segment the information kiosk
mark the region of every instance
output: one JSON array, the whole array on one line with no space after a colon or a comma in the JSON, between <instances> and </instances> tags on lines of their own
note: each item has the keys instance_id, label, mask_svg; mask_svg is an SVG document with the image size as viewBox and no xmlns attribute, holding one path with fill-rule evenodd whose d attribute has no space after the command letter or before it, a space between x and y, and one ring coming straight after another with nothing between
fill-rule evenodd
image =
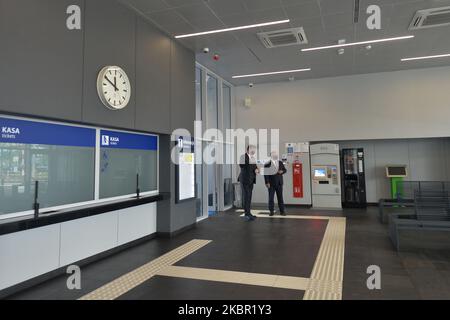
<instances>
[{"instance_id":1,"label":"information kiosk","mask_svg":"<svg viewBox=\"0 0 450 320\"><path fill-rule=\"evenodd\" d=\"M403 192L402 183L403 179L407 177L408 173L406 165L389 165L387 166L386 167L386 176L390 179L391 189L391 198L394 199L399 199L403 197Z\"/></svg>"}]
</instances>

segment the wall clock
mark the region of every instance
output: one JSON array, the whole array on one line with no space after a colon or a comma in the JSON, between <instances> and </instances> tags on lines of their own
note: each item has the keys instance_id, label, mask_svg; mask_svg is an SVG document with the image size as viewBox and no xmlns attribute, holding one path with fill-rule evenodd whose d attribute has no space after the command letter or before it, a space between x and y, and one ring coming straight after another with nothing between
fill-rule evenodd
<instances>
[{"instance_id":1,"label":"wall clock","mask_svg":"<svg viewBox=\"0 0 450 320\"><path fill-rule=\"evenodd\" d=\"M123 69L117 66L106 66L98 73L97 84L97 91L100 99L104 105L108 108L112 110L120 110L126 107L130 100L131 94L131 85L129 79L127 75Z\"/></svg>"}]
</instances>

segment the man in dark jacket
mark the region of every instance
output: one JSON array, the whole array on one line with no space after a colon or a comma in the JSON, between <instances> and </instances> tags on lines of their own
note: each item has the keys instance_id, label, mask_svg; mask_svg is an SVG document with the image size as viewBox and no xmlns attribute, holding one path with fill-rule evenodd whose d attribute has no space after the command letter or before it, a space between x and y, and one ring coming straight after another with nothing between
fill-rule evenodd
<instances>
[{"instance_id":1,"label":"man in dark jacket","mask_svg":"<svg viewBox=\"0 0 450 320\"><path fill-rule=\"evenodd\" d=\"M284 216L285 214L285 209L283 197L283 176L286 172L286 169L282 161L280 161L277 152L271 152L271 160L265 164L264 173L265 182L268 189L269 199L269 206L270 216L274 216L274 196L276 192L280 214Z\"/></svg>"},{"instance_id":2,"label":"man in dark jacket","mask_svg":"<svg viewBox=\"0 0 450 320\"><path fill-rule=\"evenodd\" d=\"M248 145L246 154L242 155L239 163L241 170L238 181L241 183L242 195L242 201L246 220L249 221L253 220L257 217L251 214L251 209L252 193L254 184L256 184L256 175L259 174L259 169L257 168L255 155L256 153L256 147L252 145Z\"/></svg>"}]
</instances>

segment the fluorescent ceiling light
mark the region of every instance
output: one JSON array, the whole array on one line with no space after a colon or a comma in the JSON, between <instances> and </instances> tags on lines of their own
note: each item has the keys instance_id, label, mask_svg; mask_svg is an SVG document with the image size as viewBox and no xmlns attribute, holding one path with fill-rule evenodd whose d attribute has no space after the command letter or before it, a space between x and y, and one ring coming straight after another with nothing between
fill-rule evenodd
<instances>
[{"instance_id":1,"label":"fluorescent ceiling light","mask_svg":"<svg viewBox=\"0 0 450 320\"><path fill-rule=\"evenodd\" d=\"M318 47L309 48L305 48L301 50L303 52L321 50L327 49L338 48L353 46L361 45L378 43L385 42L400 40L414 38L414 35L407 35L409 36L396 37L392 38L388 38L373 40L357 42L333 45Z\"/></svg>"},{"instance_id":2,"label":"fluorescent ceiling light","mask_svg":"<svg viewBox=\"0 0 450 320\"><path fill-rule=\"evenodd\" d=\"M278 24L287 23L291 21L287 18L286 20L282 20L263 23L258 24L248 25L236 27L221 29L202 32L189 34L179 35L175 36L175 38L184 38L198 36L217 33L233 31L246 29L260 27L274 25Z\"/></svg>"},{"instance_id":3,"label":"fluorescent ceiling light","mask_svg":"<svg viewBox=\"0 0 450 320\"><path fill-rule=\"evenodd\" d=\"M450 54L440 54L442 55L438 55L426 56L420 57L404 58L400 60L402 61L409 61L418 60L431 59L447 57L450 57Z\"/></svg>"},{"instance_id":4,"label":"fluorescent ceiling light","mask_svg":"<svg viewBox=\"0 0 450 320\"><path fill-rule=\"evenodd\" d=\"M312 69L310 68L306 68L304 69L288 70L284 71L280 71L263 73L254 74L242 75L233 76L231 77L235 79L238 78L254 77L270 75L282 74L291 73L302 72L309 71Z\"/></svg>"}]
</instances>

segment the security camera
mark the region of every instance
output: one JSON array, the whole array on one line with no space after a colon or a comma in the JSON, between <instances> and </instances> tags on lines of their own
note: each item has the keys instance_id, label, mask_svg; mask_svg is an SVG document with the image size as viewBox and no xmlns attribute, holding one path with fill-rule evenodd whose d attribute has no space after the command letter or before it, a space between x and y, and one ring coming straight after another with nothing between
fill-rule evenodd
<instances>
[{"instance_id":1,"label":"security camera","mask_svg":"<svg viewBox=\"0 0 450 320\"><path fill-rule=\"evenodd\" d=\"M207 47L206 46L203 50L203 53L206 53L204 54L209 53L210 49Z\"/></svg>"},{"instance_id":2,"label":"security camera","mask_svg":"<svg viewBox=\"0 0 450 320\"><path fill-rule=\"evenodd\" d=\"M249 87L252 88L254 87L254 84L253 83L249 83Z\"/></svg>"}]
</instances>

